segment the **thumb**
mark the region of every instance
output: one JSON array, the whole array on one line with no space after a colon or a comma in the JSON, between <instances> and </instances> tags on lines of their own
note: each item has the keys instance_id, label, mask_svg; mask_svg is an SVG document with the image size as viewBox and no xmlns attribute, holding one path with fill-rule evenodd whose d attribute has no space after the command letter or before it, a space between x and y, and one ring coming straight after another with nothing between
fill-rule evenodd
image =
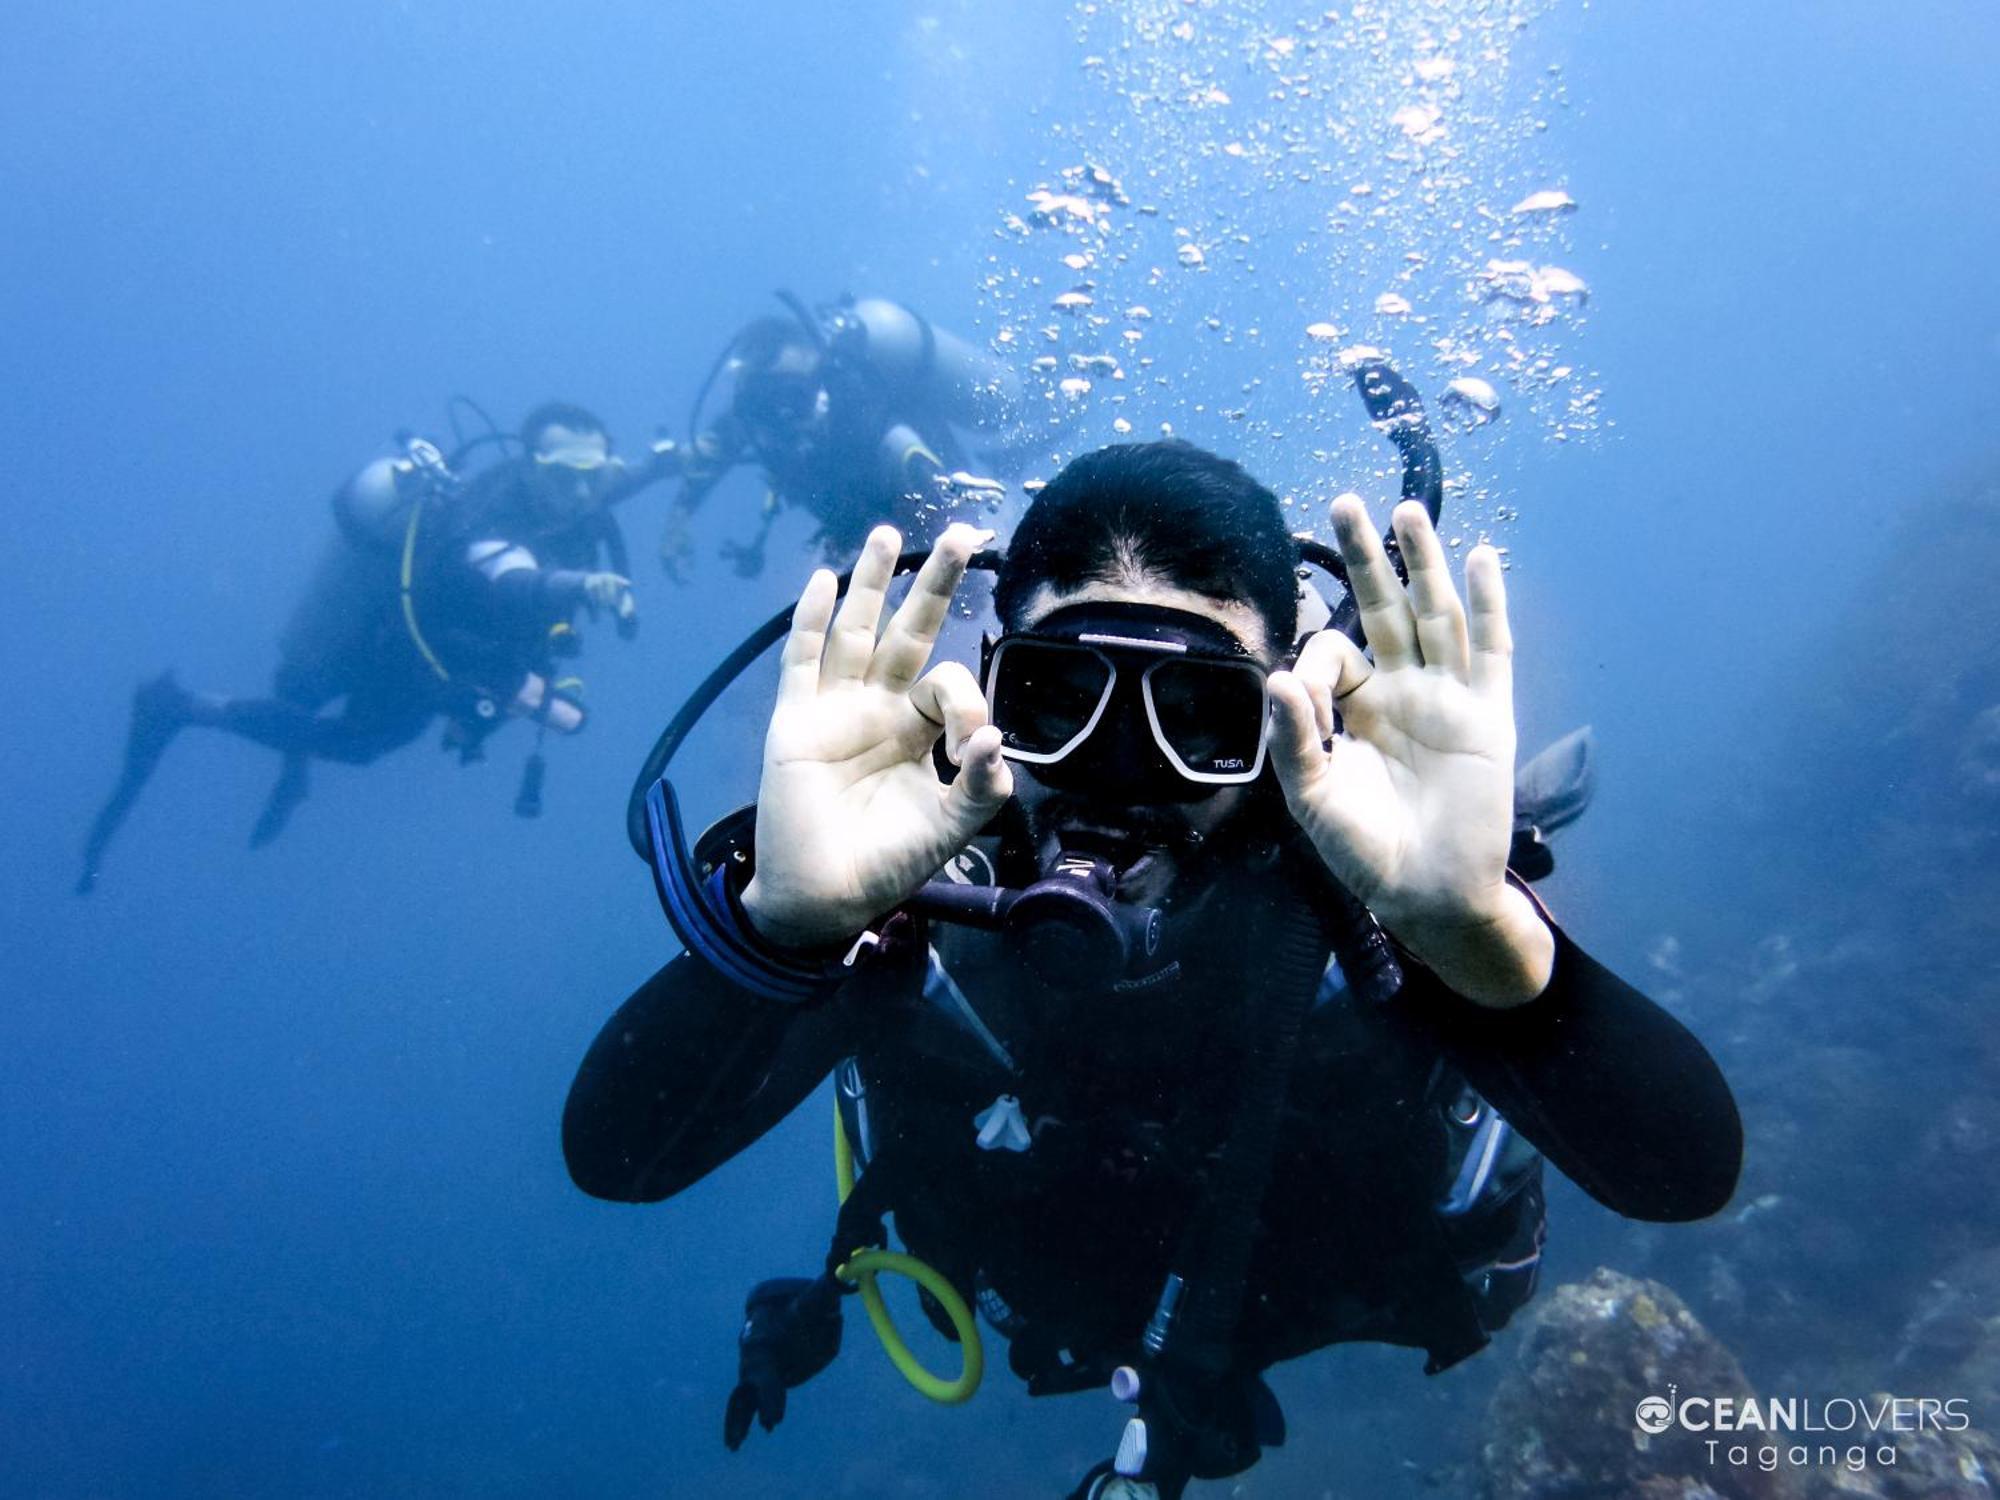
<instances>
[{"instance_id":1,"label":"thumb","mask_svg":"<svg viewBox=\"0 0 2000 1500\"><path fill-rule=\"evenodd\" d=\"M1295 673L1287 671L1272 673L1267 681L1272 702L1271 759L1288 801L1295 802L1309 794L1326 772L1330 760L1317 715L1306 686Z\"/></svg>"}]
</instances>

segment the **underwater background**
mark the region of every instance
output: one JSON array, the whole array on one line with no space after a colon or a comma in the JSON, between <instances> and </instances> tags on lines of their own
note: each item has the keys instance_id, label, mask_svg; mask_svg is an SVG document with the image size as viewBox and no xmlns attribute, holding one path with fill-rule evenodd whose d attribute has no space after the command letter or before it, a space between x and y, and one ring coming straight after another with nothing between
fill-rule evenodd
<instances>
[{"instance_id":1,"label":"underwater background","mask_svg":"<svg viewBox=\"0 0 2000 1500\"><path fill-rule=\"evenodd\" d=\"M172 665L191 686L261 691L279 629L329 530L325 496L404 425L439 433L455 391L511 421L551 396L599 411L628 453L684 416L717 349L779 289L889 295L1009 356L1029 376L1038 476L1097 443L1170 429L1244 460L1311 528L1347 487L1387 510L1394 464L1338 372L1342 348L1379 346L1435 401L1452 481L1443 531L1509 547L1523 751L1591 722L1602 785L1543 893L1581 941L1687 1018L1728 1069L1751 1131L1743 1189L1723 1217L1693 1228L1631 1226L1557 1185L1543 1295L1604 1265L1668 1285L1770 1394L1904 1390L1973 1397L1973 1424L2000 1432L2000 1028L2000 604L2000 311L1991 5L1444 3L1316 7L1059 0L851 4L79 3L12 11L0 51L0 581L13 641L0 789L0 1494L30 1496L1042 1495L1060 1493L1116 1439L1116 1412L1095 1396L1031 1403L1000 1373L969 1407L927 1406L850 1319L844 1357L736 1456L718 1441L745 1289L818 1263L833 1216L823 1099L670 1205L613 1207L570 1186L556 1140L564 1090L595 1028L675 947L621 822L629 779L663 720L724 652L804 580L808 524L788 516L751 585L714 555L752 527L758 487L736 478L701 513L694 583L675 588L651 560L664 489L625 507L644 627L634 646L586 631L591 729L551 747L545 817L509 814L527 730L462 771L428 739L367 769L326 768L282 841L245 848L275 758L215 734L177 743L87 901L69 894L86 825L115 772L132 686ZM1503 1493L1482 1450L1517 1330L1469 1365L1427 1382L1410 1351L1335 1348L1279 1371L1292 1441L1216 1494L1323 1497ZM753 792L764 679L752 675L690 753L698 820ZM1046 220L1028 199L1088 163L1123 185L1103 224ZM1466 374L1495 386L1498 415L1440 397Z\"/></svg>"}]
</instances>

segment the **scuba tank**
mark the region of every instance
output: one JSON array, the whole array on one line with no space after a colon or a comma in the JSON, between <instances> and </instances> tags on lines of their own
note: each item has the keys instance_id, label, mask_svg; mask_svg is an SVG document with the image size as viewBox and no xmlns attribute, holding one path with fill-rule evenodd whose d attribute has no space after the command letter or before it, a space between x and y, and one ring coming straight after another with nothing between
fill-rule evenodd
<instances>
[{"instance_id":1,"label":"scuba tank","mask_svg":"<svg viewBox=\"0 0 2000 1500\"><path fill-rule=\"evenodd\" d=\"M427 440L408 432L398 434L399 454L373 459L336 489L329 502L337 526L315 566L305 593L280 632L280 653L286 664L318 673L335 672L378 649L382 623L394 616L397 596L396 561L414 506L434 496L454 493L459 485L440 451Z\"/></svg>"}]
</instances>

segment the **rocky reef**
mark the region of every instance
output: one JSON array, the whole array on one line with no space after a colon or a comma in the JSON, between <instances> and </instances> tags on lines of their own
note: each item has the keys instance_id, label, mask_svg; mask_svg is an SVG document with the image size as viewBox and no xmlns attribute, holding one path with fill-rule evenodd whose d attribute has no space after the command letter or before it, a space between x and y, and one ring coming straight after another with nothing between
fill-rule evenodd
<instances>
[{"instance_id":1,"label":"rocky reef","mask_svg":"<svg viewBox=\"0 0 2000 1500\"><path fill-rule=\"evenodd\" d=\"M1506 1348L1507 1367L1487 1409L1480 1446L1479 1495L1485 1500L1990 1500L2000 1493L2000 1448L1970 1423L1981 1402L1947 1386L1924 1388L1941 1405L1926 1409L1911 1388L1849 1396L1785 1392L1786 1417L1767 1426L1741 1422L1745 1408L1772 1412L1729 1349L1665 1286L1600 1268L1588 1281L1556 1287ZM2000 1318L1977 1318L1971 1307L1993 1308L1989 1285L1966 1296L1944 1295L1944 1306L1923 1325L1941 1359L1956 1359L1963 1380L2000 1374ZM1978 1272L1989 1276L2000 1264L1989 1260ZM1947 1390L1959 1404L1942 1405Z\"/></svg>"}]
</instances>

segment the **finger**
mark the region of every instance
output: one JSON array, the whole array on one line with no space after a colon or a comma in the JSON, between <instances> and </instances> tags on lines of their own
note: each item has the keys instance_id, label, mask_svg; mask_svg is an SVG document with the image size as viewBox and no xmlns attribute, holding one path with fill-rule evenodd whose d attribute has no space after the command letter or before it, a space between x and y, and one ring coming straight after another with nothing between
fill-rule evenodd
<instances>
[{"instance_id":1,"label":"finger","mask_svg":"<svg viewBox=\"0 0 2000 1500\"><path fill-rule=\"evenodd\" d=\"M1409 596L1414 612L1418 643L1426 666L1441 668L1463 682L1469 670L1466 617L1450 573L1444 549L1423 504L1407 500L1396 507L1391 520L1409 576Z\"/></svg>"},{"instance_id":2,"label":"finger","mask_svg":"<svg viewBox=\"0 0 2000 1500\"><path fill-rule=\"evenodd\" d=\"M1270 755L1288 802L1307 795L1324 774L1330 758L1312 699L1303 680L1294 672L1276 672L1268 680L1273 710Z\"/></svg>"},{"instance_id":3,"label":"finger","mask_svg":"<svg viewBox=\"0 0 2000 1500\"><path fill-rule=\"evenodd\" d=\"M849 586L830 633L821 674L821 687L861 682L874 652L878 627L894 565L900 551L901 537L894 527L883 525L872 530L850 577Z\"/></svg>"},{"instance_id":4,"label":"finger","mask_svg":"<svg viewBox=\"0 0 2000 1500\"><path fill-rule=\"evenodd\" d=\"M987 705L971 673L961 662L944 662L923 677L910 689L910 701L920 715L944 735L947 758L955 765L961 764L965 744L971 735L989 722ZM933 733L926 740L926 747L936 739Z\"/></svg>"},{"instance_id":5,"label":"finger","mask_svg":"<svg viewBox=\"0 0 2000 1500\"><path fill-rule=\"evenodd\" d=\"M1472 550L1466 565L1467 595L1470 607L1470 681L1474 689L1485 695L1511 699L1513 639L1508 614L1503 572L1497 550L1483 543Z\"/></svg>"},{"instance_id":6,"label":"finger","mask_svg":"<svg viewBox=\"0 0 2000 1500\"><path fill-rule=\"evenodd\" d=\"M868 668L867 680L900 692L910 686L924 670L972 554L992 539L994 533L956 522L942 533L883 635Z\"/></svg>"},{"instance_id":7,"label":"finger","mask_svg":"<svg viewBox=\"0 0 2000 1500\"><path fill-rule=\"evenodd\" d=\"M1377 666L1385 670L1412 664L1419 660L1414 619L1407 597L1362 503L1354 496L1343 496L1334 503L1333 511L1336 539L1356 601L1363 630Z\"/></svg>"},{"instance_id":8,"label":"finger","mask_svg":"<svg viewBox=\"0 0 2000 1500\"><path fill-rule=\"evenodd\" d=\"M998 728L987 724L974 731L962 745L962 769L945 794L944 807L956 841L961 842L973 838L1013 792L1012 772L1001 752L1002 740Z\"/></svg>"},{"instance_id":9,"label":"finger","mask_svg":"<svg viewBox=\"0 0 2000 1500\"><path fill-rule=\"evenodd\" d=\"M1331 738L1334 730L1334 712L1348 712L1348 700L1373 674L1374 669L1358 646L1341 631L1325 630L1314 634L1300 653L1292 672L1304 685L1312 701L1323 739Z\"/></svg>"},{"instance_id":10,"label":"finger","mask_svg":"<svg viewBox=\"0 0 2000 1500\"><path fill-rule=\"evenodd\" d=\"M822 658L837 593L837 581L832 571L822 568L812 574L795 608L791 628L782 653L778 702L810 700L816 695L820 681Z\"/></svg>"}]
</instances>

